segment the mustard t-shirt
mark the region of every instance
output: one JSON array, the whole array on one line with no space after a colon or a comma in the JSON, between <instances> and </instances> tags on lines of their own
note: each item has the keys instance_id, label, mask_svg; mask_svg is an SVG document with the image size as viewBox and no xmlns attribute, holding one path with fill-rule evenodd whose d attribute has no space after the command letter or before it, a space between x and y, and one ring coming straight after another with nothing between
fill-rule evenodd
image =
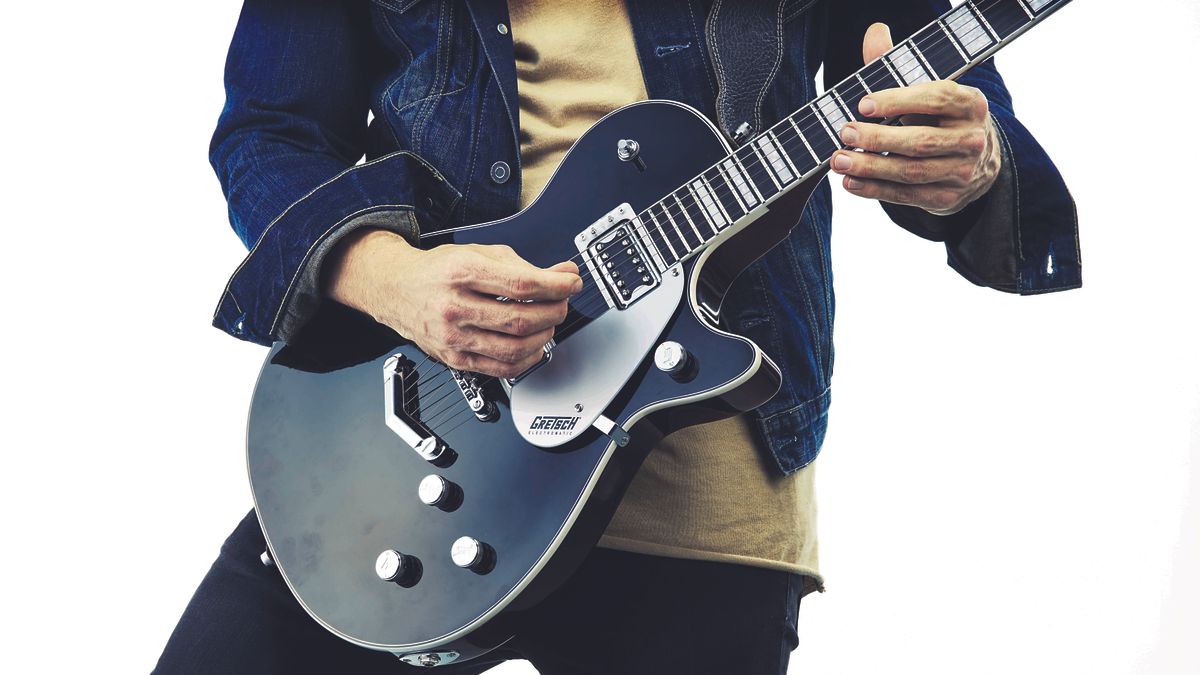
<instances>
[{"instance_id":1,"label":"mustard t-shirt","mask_svg":"<svg viewBox=\"0 0 1200 675\"><path fill-rule=\"evenodd\" d=\"M598 545L609 548L672 557L732 562L797 572L819 578L812 465L788 477L780 476L756 445L747 414L687 428L666 437L648 456ZM566 151L587 128L613 109L648 98L640 68L626 6L622 0L512 0L509 7L518 81L523 206L529 204L547 183Z\"/></svg>"}]
</instances>

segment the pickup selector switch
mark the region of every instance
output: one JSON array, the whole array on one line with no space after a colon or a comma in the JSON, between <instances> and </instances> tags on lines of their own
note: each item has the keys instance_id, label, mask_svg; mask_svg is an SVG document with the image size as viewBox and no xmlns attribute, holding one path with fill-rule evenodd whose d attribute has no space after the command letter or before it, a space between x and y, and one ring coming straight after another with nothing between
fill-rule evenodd
<instances>
[{"instance_id":1,"label":"pickup selector switch","mask_svg":"<svg viewBox=\"0 0 1200 675\"><path fill-rule=\"evenodd\" d=\"M375 562L375 573L381 580L394 583L404 587L411 587L419 581L422 571L422 565L416 557L404 554L392 549L387 549L380 553Z\"/></svg>"},{"instance_id":2,"label":"pickup selector switch","mask_svg":"<svg viewBox=\"0 0 1200 675\"><path fill-rule=\"evenodd\" d=\"M494 549L489 545L469 536L464 536L457 539L451 547L451 558L455 565L472 571L478 574L486 574L494 568L496 555Z\"/></svg>"},{"instance_id":3,"label":"pickup selector switch","mask_svg":"<svg viewBox=\"0 0 1200 675\"><path fill-rule=\"evenodd\" d=\"M460 486L436 474L431 474L422 479L418 486L418 497L426 505L436 507L447 512L455 510L462 504L463 492Z\"/></svg>"}]
</instances>

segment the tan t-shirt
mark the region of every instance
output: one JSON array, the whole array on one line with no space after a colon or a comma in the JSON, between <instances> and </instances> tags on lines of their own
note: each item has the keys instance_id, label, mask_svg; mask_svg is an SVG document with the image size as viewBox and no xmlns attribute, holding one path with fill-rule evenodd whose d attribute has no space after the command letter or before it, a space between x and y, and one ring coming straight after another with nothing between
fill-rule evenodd
<instances>
[{"instance_id":1,"label":"tan t-shirt","mask_svg":"<svg viewBox=\"0 0 1200 675\"><path fill-rule=\"evenodd\" d=\"M631 486L599 545L614 549L672 557L733 562L819 576L812 465L787 478L780 475L756 446L748 416L743 415L685 429L668 436L652 451ZM615 108L648 98L624 0L511 0L509 6L518 80L523 205L530 203L543 188L567 150L588 127Z\"/></svg>"}]
</instances>

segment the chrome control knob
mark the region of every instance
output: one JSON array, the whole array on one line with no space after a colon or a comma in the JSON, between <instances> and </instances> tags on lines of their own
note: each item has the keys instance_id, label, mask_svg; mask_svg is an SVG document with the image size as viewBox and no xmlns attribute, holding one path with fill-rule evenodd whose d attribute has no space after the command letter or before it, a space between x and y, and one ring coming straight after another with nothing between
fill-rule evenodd
<instances>
[{"instance_id":1,"label":"chrome control knob","mask_svg":"<svg viewBox=\"0 0 1200 675\"><path fill-rule=\"evenodd\" d=\"M680 343L673 341L665 341L656 348L654 356L655 365L660 370L679 380L688 379L693 373L694 360L688 352Z\"/></svg>"},{"instance_id":2,"label":"chrome control knob","mask_svg":"<svg viewBox=\"0 0 1200 675\"><path fill-rule=\"evenodd\" d=\"M491 571L495 563L495 551L489 545L469 536L464 536L457 539L451 547L451 558L454 564L462 568L470 570L479 574L485 574Z\"/></svg>"},{"instance_id":3,"label":"chrome control knob","mask_svg":"<svg viewBox=\"0 0 1200 675\"><path fill-rule=\"evenodd\" d=\"M463 493L461 488L456 484L436 474L431 474L422 479L418 486L418 497L426 505L433 506L445 511L453 511L461 505Z\"/></svg>"},{"instance_id":4,"label":"chrome control knob","mask_svg":"<svg viewBox=\"0 0 1200 675\"><path fill-rule=\"evenodd\" d=\"M421 575L421 565L418 559L413 556L403 554L391 548L380 553L375 562L375 573L381 580L407 587L414 585L419 579Z\"/></svg>"}]
</instances>

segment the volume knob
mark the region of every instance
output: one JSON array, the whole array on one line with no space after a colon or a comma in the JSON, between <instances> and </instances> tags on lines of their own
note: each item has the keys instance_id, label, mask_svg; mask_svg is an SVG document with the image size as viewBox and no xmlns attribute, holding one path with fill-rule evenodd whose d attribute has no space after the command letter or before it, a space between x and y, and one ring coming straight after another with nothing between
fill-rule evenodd
<instances>
[{"instance_id":1,"label":"volume knob","mask_svg":"<svg viewBox=\"0 0 1200 675\"><path fill-rule=\"evenodd\" d=\"M680 343L673 341L665 341L656 347L654 358L656 367L660 370L671 375L677 379L685 377L690 369L692 358L685 348Z\"/></svg>"},{"instance_id":2,"label":"volume knob","mask_svg":"<svg viewBox=\"0 0 1200 675\"><path fill-rule=\"evenodd\" d=\"M420 578L422 569L419 560L413 556L404 554L392 549L387 549L380 553L375 563L375 572L381 580L398 584L407 587L414 585Z\"/></svg>"},{"instance_id":3,"label":"volume knob","mask_svg":"<svg viewBox=\"0 0 1200 675\"><path fill-rule=\"evenodd\" d=\"M462 504L462 489L456 484L436 474L431 474L422 479L418 486L418 497L426 505L433 506L445 511L452 511Z\"/></svg>"},{"instance_id":4,"label":"volume knob","mask_svg":"<svg viewBox=\"0 0 1200 675\"><path fill-rule=\"evenodd\" d=\"M465 569L468 569L479 574L486 574L494 567L495 559L495 551L489 545L469 536L463 536L456 540L451 547L451 558L454 564Z\"/></svg>"}]
</instances>

